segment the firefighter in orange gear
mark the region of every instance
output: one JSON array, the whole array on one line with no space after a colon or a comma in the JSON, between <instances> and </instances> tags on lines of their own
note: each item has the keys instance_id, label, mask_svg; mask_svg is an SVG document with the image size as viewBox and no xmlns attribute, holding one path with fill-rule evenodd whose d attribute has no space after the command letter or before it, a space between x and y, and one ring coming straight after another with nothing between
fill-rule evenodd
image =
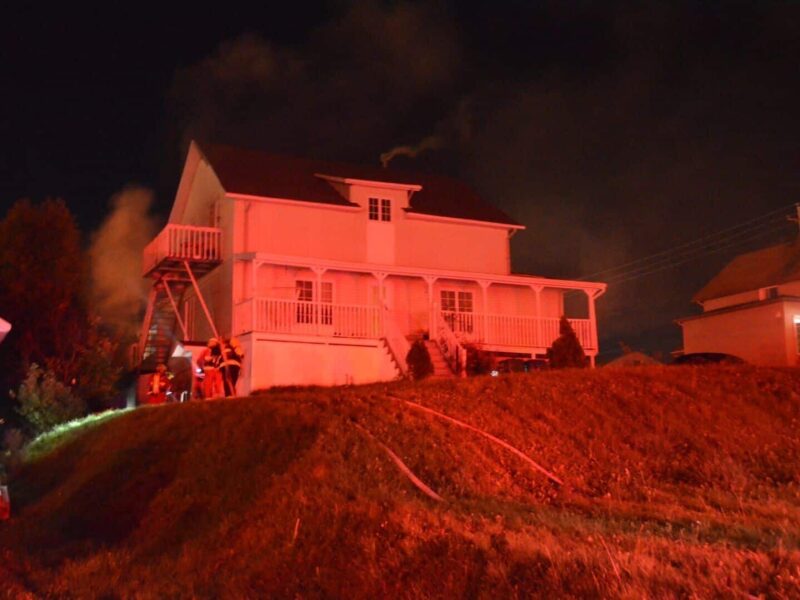
<instances>
[{"instance_id":1,"label":"firefighter in orange gear","mask_svg":"<svg viewBox=\"0 0 800 600\"><path fill-rule=\"evenodd\" d=\"M237 338L233 337L228 340L223 340L222 345L222 356L221 367L223 383L226 397L236 396L236 386L242 365L242 361L244 357L244 352Z\"/></svg>"},{"instance_id":2,"label":"firefighter in orange gear","mask_svg":"<svg viewBox=\"0 0 800 600\"><path fill-rule=\"evenodd\" d=\"M171 393L172 383L172 375L164 364L159 364L155 372L151 378L147 396L147 404L164 404L167 400L167 396Z\"/></svg>"},{"instance_id":3,"label":"firefighter in orange gear","mask_svg":"<svg viewBox=\"0 0 800 600\"><path fill-rule=\"evenodd\" d=\"M198 357L197 362L198 367L203 370L204 375L203 384L203 398L208 399L217 396L221 396L223 391L220 369L222 358L221 347L219 341L215 338L211 338L203 350Z\"/></svg>"}]
</instances>

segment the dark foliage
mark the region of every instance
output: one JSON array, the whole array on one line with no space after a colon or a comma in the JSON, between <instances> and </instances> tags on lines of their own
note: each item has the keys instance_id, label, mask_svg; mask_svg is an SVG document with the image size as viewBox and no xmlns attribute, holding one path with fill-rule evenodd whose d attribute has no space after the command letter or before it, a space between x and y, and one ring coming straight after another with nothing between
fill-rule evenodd
<instances>
[{"instance_id":1,"label":"dark foliage","mask_svg":"<svg viewBox=\"0 0 800 600\"><path fill-rule=\"evenodd\" d=\"M81 246L81 236L72 214L62 200L48 200L39 204L22 199L14 204L0 223L0 316L12 323L12 330L0 346L0 405L9 415L8 392L20 384L31 364L38 363L97 411L106 408L120 369L115 363L117 344L102 331L97 320L92 318L87 302L88 277L87 258Z\"/></svg>"},{"instance_id":2,"label":"dark foliage","mask_svg":"<svg viewBox=\"0 0 800 600\"><path fill-rule=\"evenodd\" d=\"M587 360L583 349L568 319L562 315L559 325L560 336L553 343L552 347L548 349L547 354L551 368L585 368L587 365Z\"/></svg>"},{"instance_id":3,"label":"dark foliage","mask_svg":"<svg viewBox=\"0 0 800 600\"><path fill-rule=\"evenodd\" d=\"M434 369L431 358L426 346L422 340L416 340L412 345L407 355L406 359L412 379L417 380L423 379L433 374Z\"/></svg>"},{"instance_id":4,"label":"dark foliage","mask_svg":"<svg viewBox=\"0 0 800 600\"><path fill-rule=\"evenodd\" d=\"M496 361L493 354L484 350L480 347L474 344L465 344L464 346L467 353L466 370L468 375L483 375L491 373L496 367Z\"/></svg>"}]
</instances>

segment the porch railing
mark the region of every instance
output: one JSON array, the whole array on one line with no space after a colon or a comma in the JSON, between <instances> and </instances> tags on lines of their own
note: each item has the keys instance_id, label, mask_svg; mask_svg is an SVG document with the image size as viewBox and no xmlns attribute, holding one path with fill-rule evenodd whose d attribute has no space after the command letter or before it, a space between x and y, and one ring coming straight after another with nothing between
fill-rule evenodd
<instances>
[{"instance_id":1,"label":"porch railing","mask_svg":"<svg viewBox=\"0 0 800 600\"><path fill-rule=\"evenodd\" d=\"M145 247L143 254L143 272L145 276L165 260L188 260L194 262L205 262L212 263L219 262L222 257L221 241L222 237L221 230L217 228L169 224Z\"/></svg>"},{"instance_id":2,"label":"porch railing","mask_svg":"<svg viewBox=\"0 0 800 600\"><path fill-rule=\"evenodd\" d=\"M238 335L250 331L304 335L320 335L336 337L377 339L383 336L383 321L380 309L376 306L337 304L256 297L237 304L235 308L235 328Z\"/></svg>"},{"instance_id":3,"label":"porch railing","mask_svg":"<svg viewBox=\"0 0 800 600\"><path fill-rule=\"evenodd\" d=\"M462 342L521 348L548 348L559 335L559 318L538 317L442 311L442 317L449 327ZM587 349L594 349L591 320L587 319L569 319L582 346Z\"/></svg>"},{"instance_id":4,"label":"porch railing","mask_svg":"<svg viewBox=\"0 0 800 600\"><path fill-rule=\"evenodd\" d=\"M234 319L236 336L250 331L292 334L375 339L386 337L398 354L403 355L404 332L393 324L390 313L378 306L325 303L257 297L240 302L235 306ZM478 343L501 348L548 348L559 335L559 319L491 314L440 311L434 335L438 337L443 330L452 344ZM584 349L594 349L592 325L590 319L569 319Z\"/></svg>"}]
</instances>

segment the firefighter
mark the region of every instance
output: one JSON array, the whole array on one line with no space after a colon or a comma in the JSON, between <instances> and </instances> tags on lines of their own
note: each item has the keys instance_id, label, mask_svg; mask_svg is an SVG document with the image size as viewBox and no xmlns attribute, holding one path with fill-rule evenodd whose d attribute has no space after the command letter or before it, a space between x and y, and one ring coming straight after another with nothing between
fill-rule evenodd
<instances>
[{"instance_id":1,"label":"firefighter","mask_svg":"<svg viewBox=\"0 0 800 600\"><path fill-rule=\"evenodd\" d=\"M171 394L172 381L172 374L168 371L166 366L163 363L158 365L156 371L151 378L147 396L147 404L163 404L167 401L167 397Z\"/></svg>"},{"instance_id":2,"label":"firefighter","mask_svg":"<svg viewBox=\"0 0 800 600\"><path fill-rule=\"evenodd\" d=\"M217 396L221 396L223 391L220 370L222 355L219 341L215 338L211 338L197 359L197 366L202 370L204 375L203 382L203 398L208 399Z\"/></svg>"},{"instance_id":3,"label":"firefighter","mask_svg":"<svg viewBox=\"0 0 800 600\"><path fill-rule=\"evenodd\" d=\"M233 337L228 340L223 340L222 347L222 357L221 366L223 383L226 397L236 396L236 386L241 369L242 363L244 356L244 352L237 338Z\"/></svg>"}]
</instances>

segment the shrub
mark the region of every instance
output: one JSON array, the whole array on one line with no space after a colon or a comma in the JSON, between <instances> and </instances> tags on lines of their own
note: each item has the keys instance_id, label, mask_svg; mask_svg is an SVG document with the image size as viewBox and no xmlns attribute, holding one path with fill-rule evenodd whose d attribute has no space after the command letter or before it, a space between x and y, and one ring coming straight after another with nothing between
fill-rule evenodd
<instances>
[{"instance_id":1,"label":"shrub","mask_svg":"<svg viewBox=\"0 0 800 600\"><path fill-rule=\"evenodd\" d=\"M412 345L406 357L406 359L412 380L418 380L423 379L433 374L434 369L430 355L424 341L420 340L416 340Z\"/></svg>"},{"instance_id":2,"label":"shrub","mask_svg":"<svg viewBox=\"0 0 800 600\"><path fill-rule=\"evenodd\" d=\"M560 336L553 343L552 347L548 349L547 354L551 368L584 368L587 364L585 353L570 323L566 317L562 315L559 325Z\"/></svg>"},{"instance_id":3,"label":"shrub","mask_svg":"<svg viewBox=\"0 0 800 600\"><path fill-rule=\"evenodd\" d=\"M17 412L25 421L34 435L38 435L51 429L57 425L82 416L86 414L86 405L82 400L73 394L69 387L60 382L52 371L44 370L33 362L29 368L25 378L14 396L18 405Z\"/></svg>"},{"instance_id":4,"label":"shrub","mask_svg":"<svg viewBox=\"0 0 800 600\"><path fill-rule=\"evenodd\" d=\"M493 354L484 350L475 344L465 344L464 346L467 353L466 366L467 375L482 375L491 373L496 367L496 361Z\"/></svg>"}]
</instances>

